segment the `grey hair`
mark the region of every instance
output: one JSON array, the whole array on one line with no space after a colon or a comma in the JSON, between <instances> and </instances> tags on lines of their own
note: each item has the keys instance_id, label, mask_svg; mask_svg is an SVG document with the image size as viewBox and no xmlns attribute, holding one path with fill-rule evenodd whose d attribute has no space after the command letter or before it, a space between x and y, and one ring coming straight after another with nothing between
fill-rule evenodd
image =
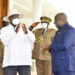
<instances>
[{"instance_id":1,"label":"grey hair","mask_svg":"<svg viewBox=\"0 0 75 75\"><path fill-rule=\"evenodd\" d=\"M61 19L65 22L67 22L67 15L64 13L58 13L55 17L55 19Z\"/></svg>"}]
</instances>

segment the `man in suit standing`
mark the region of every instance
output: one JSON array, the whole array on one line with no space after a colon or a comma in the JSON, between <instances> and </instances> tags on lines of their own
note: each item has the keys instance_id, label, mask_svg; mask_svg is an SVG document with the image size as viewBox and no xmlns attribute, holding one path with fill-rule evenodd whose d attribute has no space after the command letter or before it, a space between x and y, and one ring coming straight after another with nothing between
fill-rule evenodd
<instances>
[{"instance_id":1,"label":"man in suit standing","mask_svg":"<svg viewBox=\"0 0 75 75\"><path fill-rule=\"evenodd\" d=\"M52 68L54 75L75 75L75 29L71 26L69 24L67 20L67 18L66 14L62 13L60 13L56 15L55 18L55 22L54 22L58 29L58 30L55 35L54 39L51 45L50 46L46 45L45 44L45 48L42 49L44 50L49 50L50 54L51 52L52 58Z\"/></svg>"}]
</instances>

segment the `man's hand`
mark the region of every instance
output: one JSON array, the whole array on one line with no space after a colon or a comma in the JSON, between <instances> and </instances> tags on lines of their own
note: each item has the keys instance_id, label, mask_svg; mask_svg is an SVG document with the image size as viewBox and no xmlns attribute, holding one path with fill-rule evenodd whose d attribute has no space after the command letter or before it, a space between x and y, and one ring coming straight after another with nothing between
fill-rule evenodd
<instances>
[{"instance_id":1,"label":"man's hand","mask_svg":"<svg viewBox=\"0 0 75 75\"><path fill-rule=\"evenodd\" d=\"M20 24L19 24L16 29L16 33L18 33L20 26Z\"/></svg>"},{"instance_id":2,"label":"man's hand","mask_svg":"<svg viewBox=\"0 0 75 75\"><path fill-rule=\"evenodd\" d=\"M31 25L34 27L35 27L41 22L36 22Z\"/></svg>"},{"instance_id":3,"label":"man's hand","mask_svg":"<svg viewBox=\"0 0 75 75\"><path fill-rule=\"evenodd\" d=\"M22 24L22 28L25 34L26 32L27 34L27 28L25 24Z\"/></svg>"},{"instance_id":4,"label":"man's hand","mask_svg":"<svg viewBox=\"0 0 75 75\"><path fill-rule=\"evenodd\" d=\"M46 51L48 50L49 52L50 48L50 44L47 44L43 45L44 46L40 49Z\"/></svg>"}]
</instances>

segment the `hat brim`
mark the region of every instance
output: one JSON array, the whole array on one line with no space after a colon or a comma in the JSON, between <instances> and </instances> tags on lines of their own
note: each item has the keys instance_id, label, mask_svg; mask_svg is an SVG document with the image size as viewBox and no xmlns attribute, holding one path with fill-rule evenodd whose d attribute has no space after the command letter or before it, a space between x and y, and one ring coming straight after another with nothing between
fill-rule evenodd
<instances>
[{"instance_id":1,"label":"hat brim","mask_svg":"<svg viewBox=\"0 0 75 75\"><path fill-rule=\"evenodd\" d=\"M12 16L12 15L8 16L7 16L3 18L3 21L8 22L10 22L9 17ZM19 14L19 19L22 19L24 15L23 14ZM14 15L16 14L12 14Z\"/></svg>"}]
</instances>

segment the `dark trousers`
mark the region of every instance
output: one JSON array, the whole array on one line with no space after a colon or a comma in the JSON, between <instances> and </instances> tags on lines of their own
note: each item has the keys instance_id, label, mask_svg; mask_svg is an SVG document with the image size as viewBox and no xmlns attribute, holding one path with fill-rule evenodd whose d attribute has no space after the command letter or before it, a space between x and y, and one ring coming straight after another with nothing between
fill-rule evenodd
<instances>
[{"instance_id":1,"label":"dark trousers","mask_svg":"<svg viewBox=\"0 0 75 75\"><path fill-rule=\"evenodd\" d=\"M71 72L67 71L69 72L66 71L64 72L54 72L54 74L52 75L75 75L75 72Z\"/></svg>"},{"instance_id":2,"label":"dark trousers","mask_svg":"<svg viewBox=\"0 0 75 75\"><path fill-rule=\"evenodd\" d=\"M4 70L4 75L17 75L17 71L19 74L20 75L31 75L30 68L30 66L8 66L10 67L6 67L2 70Z\"/></svg>"}]
</instances>

